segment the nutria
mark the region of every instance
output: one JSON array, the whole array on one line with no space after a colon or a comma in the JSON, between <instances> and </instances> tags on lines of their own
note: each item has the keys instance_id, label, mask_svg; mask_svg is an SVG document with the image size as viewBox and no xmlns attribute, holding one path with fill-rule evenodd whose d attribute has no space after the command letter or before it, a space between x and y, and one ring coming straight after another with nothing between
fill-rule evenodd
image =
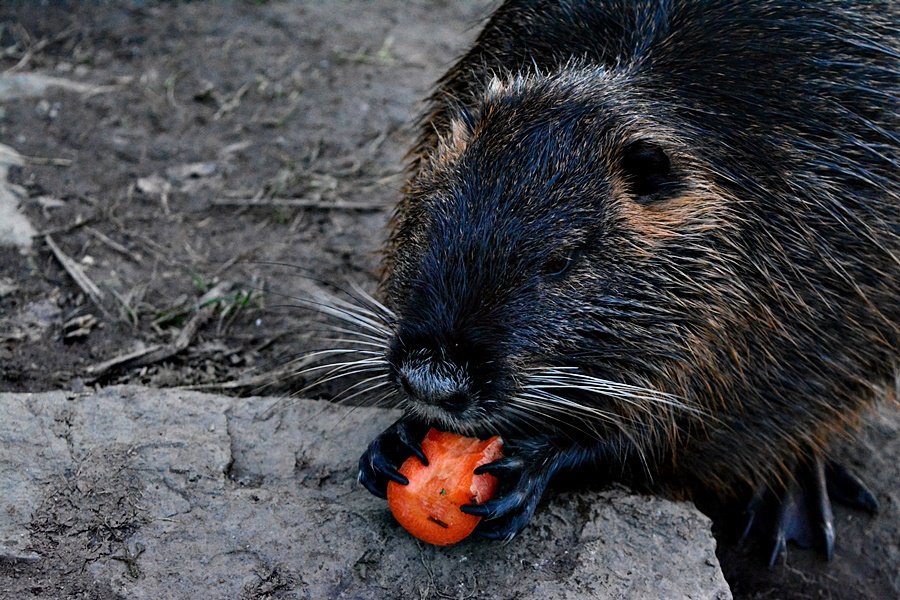
<instances>
[{"instance_id":1,"label":"nutria","mask_svg":"<svg viewBox=\"0 0 900 600\"><path fill-rule=\"evenodd\" d=\"M853 475L828 459L833 441L847 435L892 379L900 352L900 245L898 137L898 12L896 3L689 0L507 1L494 12L473 46L440 80L428 103L404 196L396 209L384 263L381 307L368 312L340 309L373 352L343 371L372 371L368 380L405 408L405 416L373 442L360 461L360 482L381 496L388 480L406 482L395 468L407 456L421 453L417 443L428 426L474 435L502 434L508 457L481 469L498 475L505 490L498 499L463 510L484 517L478 532L488 538L510 538L525 526L551 479L562 472L602 472L680 495L746 502L749 525L772 507L775 561L789 540L833 552L831 498L874 511L876 500Z\"/></svg>"}]
</instances>

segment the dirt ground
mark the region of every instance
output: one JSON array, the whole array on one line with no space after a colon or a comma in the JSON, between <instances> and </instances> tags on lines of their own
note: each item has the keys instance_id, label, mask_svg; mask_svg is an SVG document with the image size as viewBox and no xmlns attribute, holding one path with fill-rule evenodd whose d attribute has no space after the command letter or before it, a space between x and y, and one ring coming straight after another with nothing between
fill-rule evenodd
<instances>
[{"instance_id":1,"label":"dirt ground","mask_svg":"<svg viewBox=\"0 0 900 600\"><path fill-rule=\"evenodd\" d=\"M431 84L476 34L479 20L491 10L492 2L409 2L402 0L371 2L4 2L0 7L0 73L43 74L83 85L79 90L51 87L46 93L0 102L0 141L25 157L25 165L11 168L9 180L26 192L22 209L38 232L32 253L0 247L0 391L39 391L121 383L204 388L233 393L289 394L304 385L284 363L315 348L316 316L296 305L317 286L355 284L374 290L380 242L403 180L403 156L412 139L412 123ZM737 597L858 598L897 592L896 544L879 546L867 517L838 511L839 555L831 569L814 556L793 549L788 565L770 573L743 552L722 550L723 566ZM83 272L88 282L75 283L72 270ZM0 577L13 566L0 561ZM326 398L334 392L323 386L317 393Z\"/></svg>"}]
</instances>

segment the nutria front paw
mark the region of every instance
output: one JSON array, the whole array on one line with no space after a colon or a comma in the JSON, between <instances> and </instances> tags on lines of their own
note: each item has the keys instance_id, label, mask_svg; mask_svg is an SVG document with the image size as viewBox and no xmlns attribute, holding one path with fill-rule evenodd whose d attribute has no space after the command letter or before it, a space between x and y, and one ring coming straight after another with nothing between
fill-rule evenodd
<instances>
[{"instance_id":1,"label":"nutria front paw","mask_svg":"<svg viewBox=\"0 0 900 600\"><path fill-rule=\"evenodd\" d=\"M405 485L409 483L406 477L399 472L399 466L409 457L414 455L426 466L428 461L421 448L421 442L427 430L427 426L403 417L374 439L360 458L358 479L372 494L385 499L388 481L393 481Z\"/></svg>"},{"instance_id":2,"label":"nutria front paw","mask_svg":"<svg viewBox=\"0 0 900 600\"><path fill-rule=\"evenodd\" d=\"M509 456L481 466L474 470L476 474L489 473L497 477L501 482L501 496L478 505L465 505L460 508L465 513L484 518L474 533L484 538L509 541L523 529L530 520L556 469L536 466L541 462L527 461L517 456Z\"/></svg>"}]
</instances>

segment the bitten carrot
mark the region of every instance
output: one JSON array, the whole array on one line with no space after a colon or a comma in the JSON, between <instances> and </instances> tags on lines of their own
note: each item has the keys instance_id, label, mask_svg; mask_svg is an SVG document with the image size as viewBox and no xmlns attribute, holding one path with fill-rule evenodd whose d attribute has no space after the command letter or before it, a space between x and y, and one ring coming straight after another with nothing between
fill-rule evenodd
<instances>
[{"instance_id":1,"label":"bitten carrot","mask_svg":"<svg viewBox=\"0 0 900 600\"><path fill-rule=\"evenodd\" d=\"M399 471L409 480L408 486L389 481L387 492L388 504L396 520L414 537L435 545L448 545L456 543L470 535L481 519L461 512L460 506L467 504L480 504L495 496L498 482L491 474L475 475L473 471L479 466L500 459L503 443L498 435L485 441L431 429L427 433L422 443L422 449L429 463L426 467L414 455L404 462Z\"/></svg>"}]
</instances>

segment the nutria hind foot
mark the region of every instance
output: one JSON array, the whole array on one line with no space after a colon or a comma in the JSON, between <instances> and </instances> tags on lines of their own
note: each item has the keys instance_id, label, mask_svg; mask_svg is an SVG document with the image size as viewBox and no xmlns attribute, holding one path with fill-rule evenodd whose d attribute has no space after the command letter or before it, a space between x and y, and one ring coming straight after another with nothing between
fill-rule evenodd
<instances>
[{"instance_id":1,"label":"nutria hind foot","mask_svg":"<svg viewBox=\"0 0 900 600\"><path fill-rule=\"evenodd\" d=\"M742 544L751 534L761 531L772 534L772 546L769 557L769 568L773 567L786 550L788 542L793 542L803 548L816 547L828 560L832 559L834 547L834 529L831 503L832 499L844 505L873 514L878 510L877 500L861 481L843 466L825 458L817 457L811 461L803 463L794 468L794 478L784 489L775 494L765 483L759 487L745 509L746 523L741 540Z\"/></svg>"}]
</instances>

